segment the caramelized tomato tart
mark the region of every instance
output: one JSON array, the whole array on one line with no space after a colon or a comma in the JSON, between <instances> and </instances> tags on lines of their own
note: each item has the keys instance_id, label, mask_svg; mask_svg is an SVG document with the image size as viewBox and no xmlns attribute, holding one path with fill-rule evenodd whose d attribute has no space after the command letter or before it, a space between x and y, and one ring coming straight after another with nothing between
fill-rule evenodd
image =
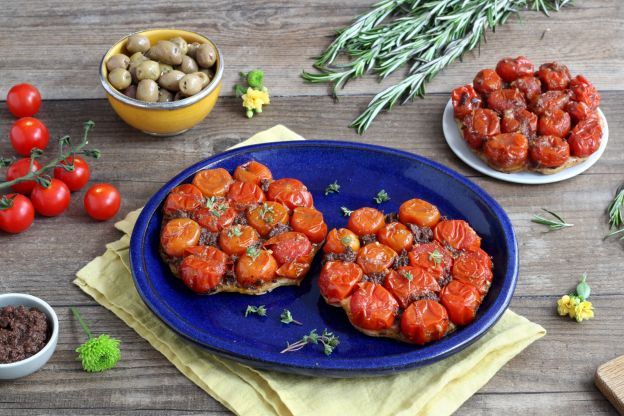
<instances>
[{"instance_id":1,"label":"caramelized tomato tart","mask_svg":"<svg viewBox=\"0 0 624 416\"><path fill-rule=\"evenodd\" d=\"M546 63L537 68L526 57L520 56L516 58L505 58L498 62L495 69L484 69L477 73L472 84L456 88L450 93L456 121L464 139L470 148L494 169L504 172L513 172L527 170L547 174L552 174L579 163L598 150L602 136L601 120L597 113L601 98L596 89L583 75L571 76L568 67L557 62Z\"/></svg>"},{"instance_id":2,"label":"caramelized tomato tart","mask_svg":"<svg viewBox=\"0 0 624 416\"><path fill-rule=\"evenodd\" d=\"M332 229L328 234L324 248L323 267L318 281L321 295L329 305L343 308L353 326L367 335L393 338L404 342L422 345L440 339L457 327L466 325L473 321L477 311L490 287L493 277L491 257L481 248L481 239L468 223L462 220L450 220L443 217L436 206L417 198L403 202L398 212L386 215L374 208L365 207L353 211L345 228ZM487 79L495 77L491 74L485 74Z\"/></svg>"},{"instance_id":3,"label":"caramelized tomato tart","mask_svg":"<svg viewBox=\"0 0 624 416\"><path fill-rule=\"evenodd\" d=\"M194 175L192 182L175 187L167 197L163 205L163 221L160 237L161 256L173 273L193 291L200 294L212 294L220 292L234 292L257 295L264 294L280 286L299 285L308 272L313 259L326 238L327 228L322 213L314 208L312 195L300 180L289 178L274 179L269 168L254 160L237 167L233 174L222 168L203 170Z\"/></svg>"}]
</instances>

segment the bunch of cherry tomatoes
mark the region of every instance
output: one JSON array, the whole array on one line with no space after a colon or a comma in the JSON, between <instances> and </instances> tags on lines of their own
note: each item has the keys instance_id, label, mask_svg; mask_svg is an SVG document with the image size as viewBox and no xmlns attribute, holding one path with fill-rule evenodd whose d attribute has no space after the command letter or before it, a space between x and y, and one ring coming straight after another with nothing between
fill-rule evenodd
<instances>
[{"instance_id":1,"label":"bunch of cherry tomatoes","mask_svg":"<svg viewBox=\"0 0 624 416\"><path fill-rule=\"evenodd\" d=\"M0 230L10 233L20 233L29 228L34 220L35 212L43 216L51 217L58 216L69 207L71 192L79 191L88 183L90 175L89 164L80 156L69 156L54 168L47 187L34 180L24 181L11 185L12 193L0 197ZM33 149L45 150L48 146L49 136L48 130L44 123L33 117L38 111L41 105L41 95L35 86L26 83L13 86L8 93L6 101L9 110L14 116L19 118L10 129L9 138L14 151L22 156L8 166L6 173L7 182L23 177L42 168L38 160L30 157ZM119 191L111 184L95 184L85 193L84 206L88 215L97 220L107 220L115 216L120 207L121 199ZM73 161L73 168L66 169L62 165L71 166Z\"/></svg>"}]
</instances>

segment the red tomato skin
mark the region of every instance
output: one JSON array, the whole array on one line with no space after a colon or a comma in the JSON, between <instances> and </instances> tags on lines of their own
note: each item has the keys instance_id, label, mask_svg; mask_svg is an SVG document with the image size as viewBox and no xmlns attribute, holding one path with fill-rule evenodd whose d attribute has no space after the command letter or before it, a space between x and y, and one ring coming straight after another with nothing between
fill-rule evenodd
<instances>
[{"instance_id":1,"label":"red tomato skin","mask_svg":"<svg viewBox=\"0 0 624 416\"><path fill-rule=\"evenodd\" d=\"M523 134L526 138L532 137L536 134L538 123L538 117L533 113L525 109L515 110L509 110L505 112L501 122L501 133L518 133Z\"/></svg>"},{"instance_id":2,"label":"red tomato skin","mask_svg":"<svg viewBox=\"0 0 624 416\"><path fill-rule=\"evenodd\" d=\"M600 104L601 98L595 87L582 75L578 75L573 79L571 80L569 85L572 92L572 100L583 103L593 110L596 110Z\"/></svg>"},{"instance_id":3,"label":"red tomato skin","mask_svg":"<svg viewBox=\"0 0 624 416\"><path fill-rule=\"evenodd\" d=\"M570 94L566 91L548 91L534 97L530 104L531 111L538 115L543 115L554 111L563 109L570 100Z\"/></svg>"},{"instance_id":4,"label":"red tomato skin","mask_svg":"<svg viewBox=\"0 0 624 416\"><path fill-rule=\"evenodd\" d=\"M587 118L579 122L573 129L568 138L568 142L570 147L570 151L573 156L580 157L586 157L594 153L600 146L602 134L602 129L598 117L594 115Z\"/></svg>"},{"instance_id":5,"label":"red tomato skin","mask_svg":"<svg viewBox=\"0 0 624 416\"><path fill-rule=\"evenodd\" d=\"M309 255L312 249L312 244L305 234L291 231L280 234L268 240L264 244L264 246L270 248L274 257L280 265L294 262Z\"/></svg>"},{"instance_id":6,"label":"red tomato skin","mask_svg":"<svg viewBox=\"0 0 624 416\"><path fill-rule=\"evenodd\" d=\"M84 187L87 184L90 177L90 171L89 166L85 160L77 156L73 158L74 166L74 171L67 171L61 167L54 168L54 177L64 182L72 192L78 191ZM71 157L61 162L61 164L66 165L71 164Z\"/></svg>"},{"instance_id":7,"label":"red tomato skin","mask_svg":"<svg viewBox=\"0 0 624 416\"><path fill-rule=\"evenodd\" d=\"M483 257L481 253L477 252L471 253L464 253L457 258L454 263L452 273L454 279L473 286L483 295L484 295L488 292L493 276L490 260L491 259Z\"/></svg>"},{"instance_id":8,"label":"red tomato skin","mask_svg":"<svg viewBox=\"0 0 624 416\"><path fill-rule=\"evenodd\" d=\"M528 102L532 100L540 94L541 94L541 81L536 77L531 74L526 76L521 77L511 82L510 87L518 90L523 93Z\"/></svg>"},{"instance_id":9,"label":"red tomato skin","mask_svg":"<svg viewBox=\"0 0 624 416\"><path fill-rule=\"evenodd\" d=\"M38 119L30 117L23 117L16 121L11 128L9 135L12 146L17 153L23 156L30 156L32 149L37 148L45 151L49 141L49 133L47 127Z\"/></svg>"},{"instance_id":10,"label":"red tomato skin","mask_svg":"<svg viewBox=\"0 0 624 416\"><path fill-rule=\"evenodd\" d=\"M483 145L483 142L488 138L500 133L500 119L498 115L495 111L488 109L477 109L463 119L463 135L464 139L472 149L480 150Z\"/></svg>"},{"instance_id":11,"label":"red tomato skin","mask_svg":"<svg viewBox=\"0 0 624 416\"><path fill-rule=\"evenodd\" d=\"M475 109L482 107L482 99L470 84L460 87L459 87L451 91L451 97L454 109L454 113L455 117L461 120Z\"/></svg>"},{"instance_id":12,"label":"red tomato skin","mask_svg":"<svg viewBox=\"0 0 624 416\"><path fill-rule=\"evenodd\" d=\"M522 93L515 89L503 89L492 92L487 98L488 108L497 112L502 115L508 110L518 110L526 107L527 105L524 97Z\"/></svg>"},{"instance_id":13,"label":"red tomato skin","mask_svg":"<svg viewBox=\"0 0 624 416\"><path fill-rule=\"evenodd\" d=\"M474 88L478 93L486 95L494 91L502 88L502 80L500 76L494 70L490 69L483 69L477 73L473 81Z\"/></svg>"},{"instance_id":14,"label":"red tomato skin","mask_svg":"<svg viewBox=\"0 0 624 416\"><path fill-rule=\"evenodd\" d=\"M388 273L384 282L384 287L398 300L399 304L402 308L407 308L411 302L420 296L429 295L438 293L441 289L434 275L419 267L409 266L403 266ZM405 276L412 276L410 280Z\"/></svg>"},{"instance_id":15,"label":"red tomato skin","mask_svg":"<svg viewBox=\"0 0 624 416\"><path fill-rule=\"evenodd\" d=\"M566 137L570 130L571 124L571 120L570 116L567 112L560 110L556 110L551 113L543 115L539 118L538 127L538 134L544 136L549 136Z\"/></svg>"},{"instance_id":16,"label":"red tomato skin","mask_svg":"<svg viewBox=\"0 0 624 416\"><path fill-rule=\"evenodd\" d=\"M565 90L569 84L571 76L567 67L557 62L553 62L547 63L541 65L538 71L538 76L540 79L544 88L548 91L559 90Z\"/></svg>"},{"instance_id":17,"label":"red tomato skin","mask_svg":"<svg viewBox=\"0 0 624 416\"><path fill-rule=\"evenodd\" d=\"M454 324L463 326L473 321L476 315L476 311L481 303L483 297L475 287L457 280L453 280L440 292L440 302L446 309L450 319Z\"/></svg>"},{"instance_id":18,"label":"red tomato skin","mask_svg":"<svg viewBox=\"0 0 624 416\"><path fill-rule=\"evenodd\" d=\"M570 150L568 142L563 138L555 136L539 136L533 140L530 146L529 151L530 158L533 163L539 167L554 168L561 166L567 161L570 155Z\"/></svg>"},{"instance_id":19,"label":"red tomato skin","mask_svg":"<svg viewBox=\"0 0 624 416\"><path fill-rule=\"evenodd\" d=\"M49 188L45 188L38 184L36 185L31 194L31 199L36 212L44 216L54 217L59 215L65 211L69 205L70 201L70 191L65 183L55 178L52 178Z\"/></svg>"},{"instance_id":20,"label":"red tomato skin","mask_svg":"<svg viewBox=\"0 0 624 416\"><path fill-rule=\"evenodd\" d=\"M17 178L23 177L29 173L30 162L30 158L23 158L16 161L9 166L6 173L6 181L11 181ZM25 195L29 195L36 185L36 181L30 180L28 181L22 182L12 185L11 189L18 193ZM42 168L40 163L34 159L31 171L34 172Z\"/></svg>"},{"instance_id":21,"label":"red tomato skin","mask_svg":"<svg viewBox=\"0 0 624 416\"><path fill-rule=\"evenodd\" d=\"M6 98L7 105L10 112L16 117L33 117L38 111L41 104L41 96L39 90L30 84L24 83L13 85L9 91Z\"/></svg>"},{"instance_id":22,"label":"red tomato skin","mask_svg":"<svg viewBox=\"0 0 624 416\"><path fill-rule=\"evenodd\" d=\"M84 200L84 206L87 213L93 219L101 221L105 221L115 216L120 209L121 201L121 196L118 190L113 185L102 183L91 186L85 195Z\"/></svg>"},{"instance_id":23,"label":"red tomato skin","mask_svg":"<svg viewBox=\"0 0 624 416\"><path fill-rule=\"evenodd\" d=\"M493 166L494 168L508 172L515 171L523 168L528 160L528 141L527 137L519 133L503 133L492 138L486 141L484 145L484 154L489 164Z\"/></svg>"},{"instance_id":24,"label":"red tomato skin","mask_svg":"<svg viewBox=\"0 0 624 416\"><path fill-rule=\"evenodd\" d=\"M497 63L496 71L503 80L507 82L511 82L521 77L525 76L532 75L534 71L534 66L525 56L519 56L516 58L504 58Z\"/></svg>"},{"instance_id":25,"label":"red tomato skin","mask_svg":"<svg viewBox=\"0 0 624 416\"><path fill-rule=\"evenodd\" d=\"M291 178L282 178L272 182L269 186L267 194L267 199L274 201L279 202L286 206L291 210L297 207L313 207L313 195L308 191L306 186L299 180Z\"/></svg>"},{"instance_id":26,"label":"red tomato skin","mask_svg":"<svg viewBox=\"0 0 624 416\"><path fill-rule=\"evenodd\" d=\"M349 262L333 261L328 261L322 268L319 278L318 283L321 293L328 303L335 306L339 306L341 301L349 296L363 277L363 271L357 264Z\"/></svg>"},{"instance_id":27,"label":"red tomato skin","mask_svg":"<svg viewBox=\"0 0 624 416\"><path fill-rule=\"evenodd\" d=\"M394 324L395 318L399 308L398 302L383 286L373 283L367 281L360 284L351 297L349 304L350 306L349 317L355 325L361 328L369 330L377 330L388 329Z\"/></svg>"},{"instance_id":28,"label":"red tomato skin","mask_svg":"<svg viewBox=\"0 0 624 416\"><path fill-rule=\"evenodd\" d=\"M445 335L448 328L449 319L446 309L438 302L431 300L419 300L412 303L403 313L401 317L401 332L412 342L421 345L440 339Z\"/></svg>"},{"instance_id":29,"label":"red tomato skin","mask_svg":"<svg viewBox=\"0 0 624 416\"><path fill-rule=\"evenodd\" d=\"M180 277L187 286L196 293L208 293L220 283L226 271L229 258L226 254L214 247L210 246L196 246L185 250L185 256L180 266Z\"/></svg>"},{"instance_id":30,"label":"red tomato skin","mask_svg":"<svg viewBox=\"0 0 624 416\"><path fill-rule=\"evenodd\" d=\"M462 220L447 220L439 222L434 231L434 238L443 245L447 244L457 250L476 251L480 248L481 239L471 227L468 223Z\"/></svg>"},{"instance_id":31,"label":"red tomato skin","mask_svg":"<svg viewBox=\"0 0 624 416\"><path fill-rule=\"evenodd\" d=\"M181 210L189 212L195 211L203 202L203 194L197 187L191 184L183 184L174 188L168 195L163 207L163 213L167 215L173 215Z\"/></svg>"},{"instance_id":32,"label":"red tomato skin","mask_svg":"<svg viewBox=\"0 0 624 416\"><path fill-rule=\"evenodd\" d=\"M26 197L20 194L9 194L5 196L8 198L14 197L11 208L4 209L0 209L0 230L8 233L15 234L20 233L28 229L33 223L35 215L35 211L32 202Z\"/></svg>"}]
</instances>

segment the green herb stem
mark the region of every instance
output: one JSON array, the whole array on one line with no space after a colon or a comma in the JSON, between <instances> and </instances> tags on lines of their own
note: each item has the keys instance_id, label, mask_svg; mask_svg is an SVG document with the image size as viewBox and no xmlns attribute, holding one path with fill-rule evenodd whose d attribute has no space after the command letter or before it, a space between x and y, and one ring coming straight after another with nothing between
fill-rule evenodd
<instances>
[{"instance_id":1,"label":"green herb stem","mask_svg":"<svg viewBox=\"0 0 624 416\"><path fill-rule=\"evenodd\" d=\"M94 337L86 324L83 320L80 314L76 308L72 307L70 308L74 316L78 321L84 331L87 335L90 340Z\"/></svg>"}]
</instances>

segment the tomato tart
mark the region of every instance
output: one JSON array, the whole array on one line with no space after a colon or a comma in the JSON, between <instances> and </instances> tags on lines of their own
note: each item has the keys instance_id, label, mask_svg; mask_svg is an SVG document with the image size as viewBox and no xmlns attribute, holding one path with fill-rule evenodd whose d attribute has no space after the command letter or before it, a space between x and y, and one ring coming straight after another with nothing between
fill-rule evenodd
<instances>
[{"instance_id":1,"label":"tomato tart","mask_svg":"<svg viewBox=\"0 0 624 416\"><path fill-rule=\"evenodd\" d=\"M480 247L481 239L468 223L462 220L450 220L442 217L437 207L422 199L410 199L401 205L398 213L385 214L374 208L365 207L353 211L345 228L332 229L328 234L324 248L323 266L319 279L320 293L327 303L344 309L353 326L367 335L393 338L402 341L421 345L441 338L459 326L467 325L474 320L478 309L489 289L493 278L492 258Z\"/></svg>"},{"instance_id":2,"label":"tomato tart","mask_svg":"<svg viewBox=\"0 0 624 416\"><path fill-rule=\"evenodd\" d=\"M537 68L524 56L514 58L505 58L499 61L495 69L483 69L477 73L472 83L452 90L451 97L456 121L468 146L492 168L507 173L526 170L547 174L552 174L582 162L600 147L603 129L602 121L597 112L601 97L596 89L583 75L571 76L568 67L557 62L546 63Z\"/></svg>"},{"instance_id":3,"label":"tomato tart","mask_svg":"<svg viewBox=\"0 0 624 416\"><path fill-rule=\"evenodd\" d=\"M301 181L291 178L274 179L269 168L255 161L250 161L237 167L233 174L222 168L203 170L196 173L191 182L177 186L168 195L163 205L163 219L160 237L161 256L175 276L179 277L192 291L202 294L212 294L220 292L235 292L254 295L264 294L279 286L298 285L309 271L312 260L326 237L327 229L322 213L314 208L312 195Z\"/></svg>"}]
</instances>

